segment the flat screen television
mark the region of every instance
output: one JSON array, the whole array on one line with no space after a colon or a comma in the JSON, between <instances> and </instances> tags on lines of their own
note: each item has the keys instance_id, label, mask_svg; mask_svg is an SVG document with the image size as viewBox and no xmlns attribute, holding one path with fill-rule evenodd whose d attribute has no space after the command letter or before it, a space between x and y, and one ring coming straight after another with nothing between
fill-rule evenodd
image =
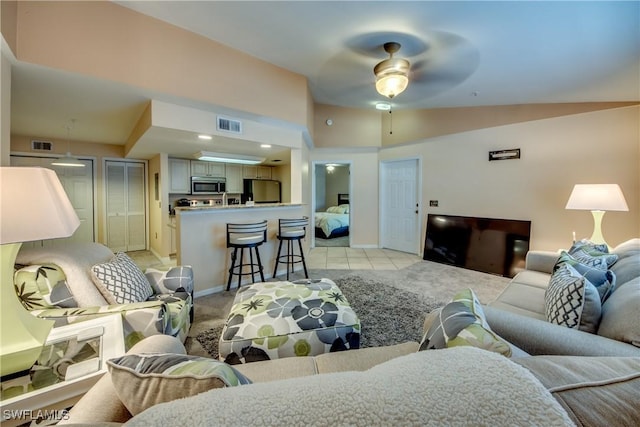
<instances>
[{"instance_id":1,"label":"flat screen television","mask_svg":"<svg viewBox=\"0 0 640 427\"><path fill-rule=\"evenodd\" d=\"M531 221L457 216L433 214L428 214L423 259L512 278L525 267L525 258L529 248Z\"/></svg>"}]
</instances>

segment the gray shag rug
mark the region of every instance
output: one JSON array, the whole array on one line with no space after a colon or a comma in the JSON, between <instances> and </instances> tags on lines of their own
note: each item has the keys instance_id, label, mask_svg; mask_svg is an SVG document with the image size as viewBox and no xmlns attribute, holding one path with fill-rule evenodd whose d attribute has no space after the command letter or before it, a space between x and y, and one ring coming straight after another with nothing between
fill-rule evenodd
<instances>
[{"instance_id":1,"label":"gray shag rug","mask_svg":"<svg viewBox=\"0 0 640 427\"><path fill-rule=\"evenodd\" d=\"M375 346L420 339L420 333L426 314L439 305L448 301L460 290L470 288L474 290L482 303L486 304L494 300L510 282L508 278L427 261L422 261L399 270L349 270L319 269L309 270L309 277L313 279L326 277L336 282L348 299L361 320L362 326L361 346ZM235 296L235 290L195 298L195 322L192 326L185 344L188 354L202 356L217 356L217 348L219 336ZM303 279L301 272L296 272L290 280ZM281 278L272 280L285 280Z\"/></svg>"},{"instance_id":2,"label":"gray shag rug","mask_svg":"<svg viewBox=\"0 0 640 427\"><path fill-rule=\"evenodd\" d=\"M432 297L424 296L414 292L404 290L355 275L341 278L334 280L360 319L361 327L360 348L398 344L409 341L421 341L423 325L426 314L446 303L446 301L439 301ZM213 328L199 333L195 338L207 353L214 358L218 358L218 342L224 325L218 325Z\"/></svg>"}]
</instances>

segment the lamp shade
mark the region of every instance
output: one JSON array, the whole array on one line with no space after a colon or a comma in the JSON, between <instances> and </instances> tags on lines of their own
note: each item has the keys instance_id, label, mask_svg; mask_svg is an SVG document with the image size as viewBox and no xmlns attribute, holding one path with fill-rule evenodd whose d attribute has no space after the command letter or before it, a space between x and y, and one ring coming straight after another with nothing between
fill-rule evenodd
<instances>
[{"instance_id":1,"label":"lamp shade","mask_svg":"<svg viewBox=\"0 0 640 427\"><path fill-rule=\"evenodd\" d=\"M618 184L576 184L573 189L565 208L568 209L598 211L628 211L628 207L623 194Z\"/></svg>"},{"instance_id":2,"label":"lamp shade","mask_svg":"<svg viewBox=\"0 0 640 427\"><path fill-rule=\"evenodd\" d=\"M0 244L24 242L47 239L59 238L71 236L78 227L80 223L75 211L54 171L48 169L36 167L0 167Z\"/></svg>"},{"instance_id":3,"label":"lamp shade","mask_svg":"<svg viewBox=\"0 0 640 427\"><path fill-rule=\"evenodd\" d=\"M34 364L40 353L54 322L31 315L19 301L13 284L13 272L16 257L22 242L67 237L73 234L80 222L55 172L49 169L29 167L0 167L0 374L4 379L14 375L22 375Z\"/></svg>"}]
</instances>

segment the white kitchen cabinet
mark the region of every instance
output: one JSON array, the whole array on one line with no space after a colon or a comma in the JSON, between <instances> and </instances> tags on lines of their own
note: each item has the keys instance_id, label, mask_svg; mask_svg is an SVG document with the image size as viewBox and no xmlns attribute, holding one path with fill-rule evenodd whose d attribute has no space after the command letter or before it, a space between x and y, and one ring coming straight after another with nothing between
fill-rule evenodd
<instances>
[{"instance_id":1,"label":"white kitchen cabinet","mask_svg":"<svg viewBox=\"0 0 640 427\"><path fill-rule=\"evenodd\" d=\"M202 161L193 160L191 163L191 176L219 177L224 178L225 176L225 163L215 162Z\"/></svg>"},{"instance_id":2,"label":"white kitchen cabinet","mask_svg":"<svg viewBox=\"0 0 640 427\"><path fill-rule=\"evenodd\" d=\"M257 178L260 179L272 179L272 168L268 166L258 166L257 169Z\"/></svg>"},{"instance_id":3,"label":"white kitchen cabinet","mask_svg":"<svg viewBox=\"0 0 640 427\"><path fill-rule=\"evenodd\" d=\"M184 159L168 158L169 166L169 193L178 194L190 194L190 178L191 174L190 167L190 160Z\"/></svg>"},{"instance_id":4,"label":"white kitchen cabinet","mask_svg":"<svg viewBox=\"0 0 640 427\"><path fill-rule=\"evenodd\" d=\"M242 166L234 164L226 164L226 193L243 193L243 173Z\"/></svg>"},{"instance_id":5,"label":"white kitchen cabinet","mask_svg":"<svg viewBox=\"0 0 640 427\"><path fill-rule=\"evenodd\" d=\"M248 179L272 179L272 167L268 166L249 166L245 165L243 168L243 178Z\"/></svg>"}]
</instances>

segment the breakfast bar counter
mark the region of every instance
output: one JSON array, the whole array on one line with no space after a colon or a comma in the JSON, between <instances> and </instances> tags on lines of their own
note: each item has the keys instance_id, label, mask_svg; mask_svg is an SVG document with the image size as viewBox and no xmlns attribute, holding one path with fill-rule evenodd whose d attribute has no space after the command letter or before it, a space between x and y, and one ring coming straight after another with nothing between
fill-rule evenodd
<instances>
[{"instance_id":1,"label":"breakfast bar counter","mask_svg":"<svg viewBox=\"0 0 640 427\"><path fill-rule=\"evenodd\" d=\"M272 277L278 245L276 235L278 231L278 219L283 218L299 218L310 215L306 204L274 203L273 204L239 205L224 205L176 207L177 265L191 265L193 269L196 297L220 291L225 289L231 260L230 251L226 246L226 223L243 223L268 220L267 242L259 247L265 279ZM302 240L305 253L309 248L309 238ZM286 273L284 264L277 275ZM236 286L235 281L231 290Z\"/></svg>"}]
</instances>

